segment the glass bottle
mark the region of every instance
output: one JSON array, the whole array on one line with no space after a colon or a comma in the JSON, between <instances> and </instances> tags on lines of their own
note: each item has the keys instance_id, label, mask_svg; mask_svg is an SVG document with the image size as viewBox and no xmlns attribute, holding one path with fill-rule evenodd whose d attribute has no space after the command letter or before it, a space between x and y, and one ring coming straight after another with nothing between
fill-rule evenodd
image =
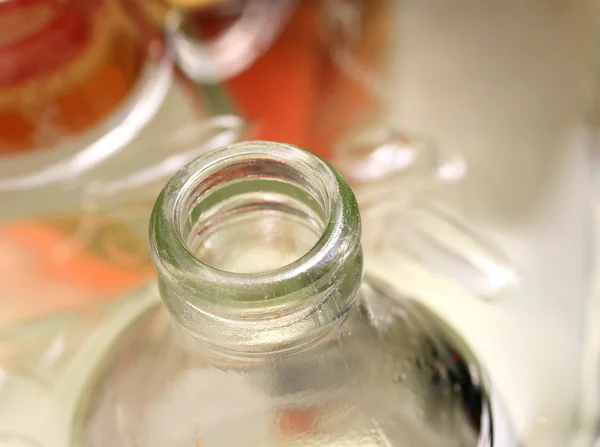
<instances>
[{"instance_id":1,"label":"glass bottle","mask_svg":"<svg viewBox=\"0 0 600 447\"><path fill-rule=\"evenodd\" d=\"M63 422L29 429L28 439L45 439L45 446L169 446L306 445L517 446L516 442L498 396L474 354L454 331L425 307L379 280L363 279L360 217L355 197L347 184L326 162L298 148L278 143L243 142L203 155L173 177L158 198L151 218L150 243L163 305L158 304L158 292L152 285L122 300L112 315L98 321L92 337L79 337L78 361L69 362L69 373L55 376L62 385L49 387L65 394L54 396L55 417ZM10 414L12 429L18 424L14 409Z\"/></svg>"},{"instance_id":2,"label":"glass bottle","mask_svg":"<svg viewBox=\"0 0 600 447\"><path fill-rule=\"evenodd\" d=\"M597 58L598 2L588 0L508 2L489 4L464 0L452 2L400 0L328 0L325 12L332 61L348 89L335 95L347 107L337 109L345 119L330 136L329 142L337 164L360 198L364 194L375 205L361 208L365 231L365 257L375 270L410 291L412 287L430 290L421 297L460 330L491 367L492 379L506 397L507 406L523 443L536 446L591 445L600 412L598 393L598 309L596 245L597 222L590 205L596 195L591 183L597 170L597 123L590 123L590 110L597 99ZM481 287L477 277L492 278L500 271L501 287ZM450 182L441 173L443 166L461 166L459 177ZM366 165L380 178L350 176ZM477 258L494 269L471 268L482 263L467 262L476 247ZM414 163L399 164L411 154ZM446 299L438 299L441 290Z\"/></svg>"}]
</instances>

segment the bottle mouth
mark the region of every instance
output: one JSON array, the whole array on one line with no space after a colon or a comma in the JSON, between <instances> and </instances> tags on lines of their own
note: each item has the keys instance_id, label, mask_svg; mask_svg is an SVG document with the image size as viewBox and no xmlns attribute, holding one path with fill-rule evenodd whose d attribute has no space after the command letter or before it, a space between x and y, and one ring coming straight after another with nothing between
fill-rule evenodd
<instances>
[{"instance_id":1,"label":"bottle mouth","mask_svg":"<svg viewBox=\"0 0 600 447\"><path fill-rule=\"evenodd\" d=\"M174 290L180 290L205 311L216 305L222 318L226 309L248 311L242 318L250 318L254 308L257 315L265 316L265 310L285 304L288 311L291 302L303 307L310 301L317 305L323 298L323 293L337 285L353 266L360 251L360 218L355 197L348 185L330 165L316 156L297 147L279 143L257 141L239 143L205 154L188 165L171 179L158 198L151 219L150 240L153 259L161 279ZM360 282L361 272L356 279Z\"/></svg>"}]
</instances>

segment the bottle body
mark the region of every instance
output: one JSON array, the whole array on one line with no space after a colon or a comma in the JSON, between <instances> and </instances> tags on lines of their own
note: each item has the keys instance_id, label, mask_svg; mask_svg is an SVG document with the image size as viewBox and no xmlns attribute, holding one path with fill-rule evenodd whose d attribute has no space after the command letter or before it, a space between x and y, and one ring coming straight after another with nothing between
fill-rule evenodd
<instances>
[{"instance_id":1,"label":"bottle body","mask_svg":"<svg viewBox=\"0 0 600 447\"><path fill-rule=\"evenodd\" d=\"M363 281L363 259L360 244L360 218L355 198L345 181L325 162L297 148L274 143L248 141L207 154L186 167L171 180L157 201L151 221L151 247L164 307L144 316L106 352L77 404L73 440L79 446L122 445L282 445L405 445L510 446L517 445L504 411L478 360L461 338L423 306L377 280Z\"/></svg>"}]
</instances>

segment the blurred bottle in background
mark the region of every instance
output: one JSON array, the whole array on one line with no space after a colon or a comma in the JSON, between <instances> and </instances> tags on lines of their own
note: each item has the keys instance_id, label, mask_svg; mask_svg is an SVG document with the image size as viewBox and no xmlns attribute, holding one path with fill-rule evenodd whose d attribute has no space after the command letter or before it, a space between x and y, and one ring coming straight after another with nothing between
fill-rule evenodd
<instances>
[{"instance_id":1,"label":"blurred bottle in background","mask_svg":"<svg viewBox=\"0 0 600 447\"><path fill-rule=\"evenodd\" d=\"M365 249L368 268L416 294L473 342L507 403L525 445L591 445L598 412L598 334L594 332L600 315L594 281L596 277L592 178L596 169L596 127L589 119L596 101L598 5L590 0L514 2L490 5L468 0L456 2L325 0L324 5L324 35L329 45L331 77L322 86L320 111L315 120L316 144L330 145L334 162L357 190L365 223Z\"/></svg>"}]
</instances>

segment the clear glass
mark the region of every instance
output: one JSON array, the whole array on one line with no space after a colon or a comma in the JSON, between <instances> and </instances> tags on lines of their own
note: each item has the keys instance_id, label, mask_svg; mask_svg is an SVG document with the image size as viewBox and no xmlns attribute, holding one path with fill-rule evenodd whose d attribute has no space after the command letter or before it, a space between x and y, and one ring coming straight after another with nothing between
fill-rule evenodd
<instances>
[{"instance_id":1,"label":"clear glass","mask_svg":"<svg viewBox=\"0 0 600 447\"><path fill-rule=\"evenodd\" d=\"M68 416L60 434L72 429L72 439L61 438L78 446L208 446L267 445L480 446L518 446L499 398L474 354L456 333L424 306L379 280L363 280L360 217L356 200L349 186L326 162L298 148L276 142L242 142L201 156L172 178L158 198L151 219L150 242L163 306L156 304L157 293L149 289L125 300L121 311L95 337L96 348L88 351L85 367L69 378L69 399L61 400L63 414Z\"/></svg>"},{"instance_id":2,"label":"clear glass","mask_svg":"<svg viewBox=\"0 0 600 447\"><path fill-rule=\"evenodd\" d=\"M97 124L121 104L130 93L142 69L146 56L134 18L128 9L128 0L67 0L59 2L48 0L5 0L0 6L0 22L3 29L0 52L0 153L2 157L20 155L58 145L63 138L75 137Z\"/></svg>"},{"instance_id":3,"label":"clear glass","mask_svg":"<svg viewBox=\"0 0 600 447\"><path fill-rule=\"evenodd\" d=\"M72 425L76 405L109 346L117 342L125 327L135 322L143 312L156 305L158 295L154 281L130 294L119 299L84 308L80 305L68 312L55 313L51 316L14 325L4 325L0 330L0 444L4 447L71 447Z\"/></svg>"},{"instance_id":4,"label":"clear glass","mask_svg":"<svg viewBox=\"0 0 600 447\"><path fill-rule=\"evenodd\" d=\"M318 120L328 126L332 115L338 126L328 133L334 163L350 181L362 206L366 267L408 293L416 294L458 329L490 367L493 382L506 397L507 407L525 446L592 446L600 417L598 347L600 322L597 259L597 220L590 205L595 199L594 177L597 173L597 121L590 124L590 113L597 100L598 1L590 0L556 1L539 0L486 3L463 0L448 2L429 0L327 0L323 11L332 63L342 81L330 82L329 106L335 96L339 106ZM368 177L360 170L368 166Z\"/></svg>"}]
</instances>

